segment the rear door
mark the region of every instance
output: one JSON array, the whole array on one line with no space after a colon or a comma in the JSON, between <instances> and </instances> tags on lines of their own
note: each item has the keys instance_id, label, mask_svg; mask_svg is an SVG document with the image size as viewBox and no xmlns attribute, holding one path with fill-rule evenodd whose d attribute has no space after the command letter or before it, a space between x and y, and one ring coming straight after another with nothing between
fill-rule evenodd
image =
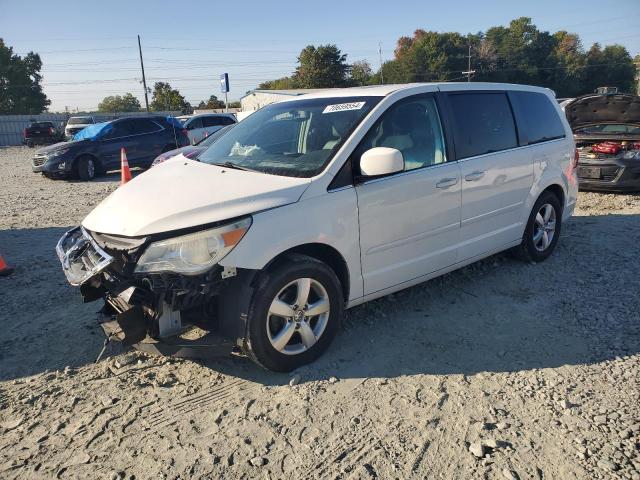
<instances>
[{"instance_id":1,"label":"rear door","mask_svg":"<svg viewBox=\"0 0 640 480\"><path fill-rule=\"evenodd\" d=\"M121 154L121 148L125 148L128 161L135 160L138 154L135 148L136 146L133 134L134 130L133 119L122 119L113 122L111 130L101 139L98 147L97 154L102 167L106 170L114 170L120 168Z\"/></svg>"},{"instance_id":2,"label":"rear door","mask_svg":"<svg viewBox=\"0 0 640 480\"><path fill-rule=\"evenodd\" d=\"M152 162L162 151L168 145L174 145L176 142L172 134L170 139L163 126L151 119L139 118L131 119L132 125L132 135L130 144L132 149L133 155L129 161L131 166L136 166L145 167L149 166Z\"/></svg>"},{"instance_id":3,"label":"rear door","mask_svg":"<svg viewBox=\"0 0 640 480\"><path fill-rule=\"evenodd\" d=\"M465 91L449 92L446 96L452 126L456 156L461 169L462 200L459 260L463 261L499 249L522 236L522 210L533 183L533 160L527 148L519 148L518 134L511 106L506 91Z\"/></svg>"},{"instance_id":4,"label":"rear door","mask_svg":"<svg viewBox=\"0 0 640 480\"><path fill-rule=\"evenodd\" d=\"M354 152L350 161L358 166L361 155L370 148L379 147L395 148L403 154L405 171L380 178L364 179L356 186L358 201L362 271L365 295L375 295L387 289L413 280L456 263L459 238L461 195L460 171L457 163L448 161L438 108L433 93L405 98L392 105L374 125Z\"/></svg>"}]
</instances>

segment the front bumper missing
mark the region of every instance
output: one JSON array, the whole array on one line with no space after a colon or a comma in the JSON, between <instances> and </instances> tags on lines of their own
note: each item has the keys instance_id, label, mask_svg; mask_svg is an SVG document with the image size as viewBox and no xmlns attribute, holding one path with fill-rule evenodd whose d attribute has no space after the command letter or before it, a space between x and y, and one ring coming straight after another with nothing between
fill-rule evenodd
<instances>
[{"instance_id":1,"label":"front bumper missing","mask_svg":"<svg viewBox=\"0 0 640 480\"><path fill-rule=\"evenodd\" d=\"M152 354L185 358L212 358L229 355L236 345L229 339L210 333L194 340L186 339L180 336L166 337L161 340L154 339L147 334L145 316L141 307L133 307L122 313L111 313L106 305L98 314L98 323L108 338L131 346L137 350Z\"/></svg>"},{"instance_id":2,"label":"front bumper missing","mask_svg":"<svg viewBox=\"0 0 640 480\"><path fill-rule=\"evenodd\" d=\"M207 358L227 355L240 345L246 331L246 314L251 296L254 271L216 268L199 277L175 275L148 275L143 278L132 277L127 269L125 254L120 249L102 248L102 241L81 227L77 227L65 233L57 244L56 251L67 279L73 286L79 286L85 302L104 299L105 303L98 315L98 322L108 338L149 353L191 358Z\"/></svg>"},{"instance_id":3,"label":"front bumper missing","mask_svg":"<svg viewBox=\"0 0 640 480\"><path fill-rule=\"evenodd\" d=\"M111 264L114 259L101 248L85 230L83 227L79 226L65 233L59 241L56 247L56 251L66 277L70 284L74 286L79 286L101 272Z\"/></svg>"}]
</instances>

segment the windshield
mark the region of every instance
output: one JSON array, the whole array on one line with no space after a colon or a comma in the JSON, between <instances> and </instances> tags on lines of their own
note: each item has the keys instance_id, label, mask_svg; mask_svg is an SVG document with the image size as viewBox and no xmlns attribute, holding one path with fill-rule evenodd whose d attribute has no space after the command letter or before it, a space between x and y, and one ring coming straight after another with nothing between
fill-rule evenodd
<instances>
[{"instance_id":1,"label":"windshield","mask_svg":"<svg viewBox=\"0 0 640 480\"><path fill-rule=\"evenodd\" d=\"M226 126L205 137L205 138L196 143L197 146L202 147L208 147L212 144L236 124L232 125Z\"/></svg>"},{"instance_id":2,"label":"windshield","mask_svg":"<svg viewBox=\"0 0 640 480\"><path fill-rule=\"evenodd\" d=\"M254 170L269 174L300 177L310 177L320 172L354 129L379 101L382 97L341 97L337 98L326 98L304 99L272 104L260 109L236 125L199 156L199 160L204 163L232 166Z\"/></svg>"},{"instance_id":3,"label":"windshield","mask_svg":"<svg viewBox=\"0 0 640 480\"><path fill-rule=\"evenodd\" d=\"M625 134L640 135L640 126L631 124L594 124L596 125L591 125L574 129L574 133L589 134Z\"/></svg>"},{"instance_id":4,"label":"windshield","mask_svg":"<svg viewBox=\"0 0 640 480\"><path fill-rule=\"evenodd\" d=\"M68 120L68 124L70 125L83 124L92 124L94 120L90 117L73 117Z\"/></svg>"}]
</instances>

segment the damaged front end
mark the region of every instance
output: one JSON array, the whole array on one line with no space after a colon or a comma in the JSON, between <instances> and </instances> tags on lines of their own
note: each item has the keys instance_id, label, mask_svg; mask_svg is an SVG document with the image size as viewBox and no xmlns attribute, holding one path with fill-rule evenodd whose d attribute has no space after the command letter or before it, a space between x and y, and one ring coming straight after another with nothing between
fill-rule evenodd
<instances>
[{"instance_id":1,"label":"damaged front end","mask_svg":"<svg viewBox=\"0 0 640 480\"><path fill-rule=\"evenodd\" d=\"M206 252L210 252L212 265L189 264L185 269L192 269L187 273L171 271L172 263L182 254L180 248L172 252L170 242L176 242L173 238L190 238L196 234L180 237L124 237L91 232L80 226L65 233L58 243L56 250L69 283L80 288L85 302L103 299L104 305L99 312L98 321L108 337L147 352L184 357L207 357L228 354L237 346L241 346L246 331L246 314L251 296L251 284L255 271L218 266L215 248L224 249L225 238L223 233L221 245L207 244ZM232 240L240 241L237 235Z\"/></svg>"}]
</instances>

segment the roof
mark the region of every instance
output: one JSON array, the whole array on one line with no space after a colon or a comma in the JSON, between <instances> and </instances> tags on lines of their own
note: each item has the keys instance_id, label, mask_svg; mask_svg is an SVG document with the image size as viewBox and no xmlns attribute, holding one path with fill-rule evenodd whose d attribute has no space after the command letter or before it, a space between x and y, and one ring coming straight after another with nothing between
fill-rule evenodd
<instances>
[{"instance_id":1,"label":"roof","mask_svg":"<svg viewBox=\"0 0 640 480\"><path fill-rule=\"evenodd\" d=\"M365 86L361 87L338 88L322 89L306 94L305 98L347 97L386 96L396 91L409 90L420 90L420 88L428 86L445 91L470 90L517 90L532 91L544 93L551 93L555 98L555 94L550 90L546 88L527 85L501 83L479 82L433 82L431 83L419 83L397 84Z\"/></svg>"},{"instance_id":2,"label":"roof","mask_svg":"<svg viewBox=\"0 0 640 480\"><path fill-rule=\"evenodd\" d=\"M281 90L261 89L254 89L243 95L240 99L244 98L255 93L260 93L282 95L293 96L297 96L312 93L320 92L327 89L285 89Z\"/></svg>"},{"instance_id":3,"label":"roof","mask_svg":"<svg viewBox=\"0 0 640 480\"><path fill-rule=\"evenodd\" d=\"M418 90L422 87L429 86L446 91L459 90L515 90L534 91L544 93L551 93L554 98L556 94L546 88L527 85L501 83L479 82L433 82L429 83L417 83L378 85L356 87L340 88L314 89L270 90L253 90L243 97L243 98L254 93L267 93L291 96L296 97L303 95L307 98L348 97L367 97L365 96L379 97L386 96L397 91L414 89ZM292 98L286 100L294 100Z\"/></svg>"}]
</instances>

